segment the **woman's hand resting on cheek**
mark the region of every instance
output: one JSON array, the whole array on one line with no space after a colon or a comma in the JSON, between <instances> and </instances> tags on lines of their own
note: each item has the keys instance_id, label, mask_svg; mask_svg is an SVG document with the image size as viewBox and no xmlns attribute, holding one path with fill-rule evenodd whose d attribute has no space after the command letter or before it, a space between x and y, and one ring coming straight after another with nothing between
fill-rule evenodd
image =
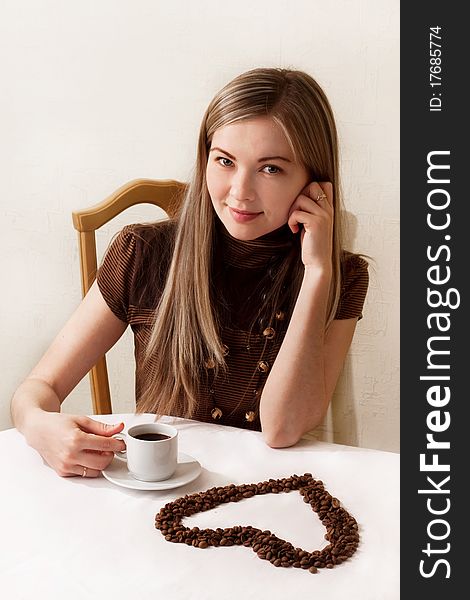
<instances>
[{"instance_id":1,"label":"woman's hand resting on cheek","mask_svg":"<svg viewBox=\"0 0 470 600\"><path fill-rule=\"evenodd\" d=\"M288 224L294 234L300 230L299 224L303 225L301 233L302 261L306 269L313 269L331 270L332 258L334 212L333 203L333 185L329 182L312 182L306 186L298 196L292 205L289 213Z\"/></svg>"},{"instance_id":2,"label":"woman's hand resting on cheek","mask_svg":"<svg viewBox=\"0 0 470 600\"><path fill-rule=\"evenodd\" d=\"M72 415L38 410L31 416L25 435L28 444L37 450L48 464L61 476L78 476L95 477L111 463L115 451L120 451L125 448L125 444L122 440L111 437L121 432L124 426L122 422L116 425L108 425L85 416Z\"/></svg>"}]
</instances>

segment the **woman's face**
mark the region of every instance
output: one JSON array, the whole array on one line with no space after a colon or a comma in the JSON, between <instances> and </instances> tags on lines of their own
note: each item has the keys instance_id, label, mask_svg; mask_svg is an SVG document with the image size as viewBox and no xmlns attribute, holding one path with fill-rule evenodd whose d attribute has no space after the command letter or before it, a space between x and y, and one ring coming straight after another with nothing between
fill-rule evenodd
<instances>
[{"instance_id":1,"label":"woman's face","mask_svg":"<svg viewBox=\"0 0 470 600\"><path fill-rule=\"evenodd\" d=\"M290 209L297 196L309 182L308 173L304 166L296 162L285 135L280 127L270 117L259 117L237 122L220 128L214 133L208 159L206 173L208 190L216 213L230 234L239 240L253 240L278 228L287 222Z\"/></svg>"}]
</instances>

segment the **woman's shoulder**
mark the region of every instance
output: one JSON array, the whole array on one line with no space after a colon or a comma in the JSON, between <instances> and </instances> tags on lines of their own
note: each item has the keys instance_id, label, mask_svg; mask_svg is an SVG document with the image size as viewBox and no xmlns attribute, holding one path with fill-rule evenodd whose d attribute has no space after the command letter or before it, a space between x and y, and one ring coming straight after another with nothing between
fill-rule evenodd
<instances>
[{"instance_id":1,"label":"woman's shoulder","mask_svg":"<svg viewBox=\"0 0 470 600\"><path fill-rule=\"evenodd\" d=\"M343 278L348 275L355 274L362 274L367 273L369 264L363 255L351 252L347 250L343 250L341 254L341 269Z\"/></svg>"},{"instance_id":2,"label":"woman's shoulder","mask_svg":"<svg viewBox=\"0 0 470 600\"><path fill-rule=\"evenodd\" d=\"M166 220L152 223L135 223L126 225L114 236L109 245L97 274L97 281L103 296L113 311L125 322L130 322L130 307L152 308L156 297L164 284L166 274L171 258L176 228L176 221Z\"/></svg>"},{"instance_id":3,"label":"woman's shoulder","mask_svg":"<svg viewBox=\"0 0 470 600\"><path fill-rule=\"evenodd\" d=\"M119 233L120 236L129 240L132 239L134 243L146 246L154 246L160 244L170 243L174 240L176 229L176 221L173 219L167 219L165 220L148 223L135 223L124 226Z\"/></svg>"},{"instance_id":4,"label":"woman's shoulder","mask_svg":"<svg viewBox=\"0 0 470 600\"><path fill-rule=\"evenodd\" d=\"M150 223L134 223L126 225L119 231L115 239L115 243L121 255L132 255L132 261L135 269L140 270L145 269L158 258L160 262L170 256L173 248L176 230L176 224L175 220L170 220L166 220Z\"/></svg>"},{"instance_id":5,"label":"woman's shoulder","mask_svg":"<svg viewBox=\"0 0 470 600\"><path fill-rule=\"evenodd\" d=\"M360 254L353 253L343 249L341 256L341 291L338 308L335 318L337 319L362 318L362 310L369 284L368 263L366 259Z\"/></svg>"},{"instance_id":6,"label":"woman's shoulder","mask_svg":"<svg viewBox=\"0 0 470 600\"><path fill-rule=\"evenodd\" d=\"M155 295L158 289L162 287L166 278L168 268L173 252L177 224L175 220L166 220L153 223L136 223L126 226L122 231L123 236L130 236L129 243L133 246L134 260L134 273L133 282L135 290L135 296L141 303L145 296L147 304L150 297Z\"/></svg>"}]
</instances>

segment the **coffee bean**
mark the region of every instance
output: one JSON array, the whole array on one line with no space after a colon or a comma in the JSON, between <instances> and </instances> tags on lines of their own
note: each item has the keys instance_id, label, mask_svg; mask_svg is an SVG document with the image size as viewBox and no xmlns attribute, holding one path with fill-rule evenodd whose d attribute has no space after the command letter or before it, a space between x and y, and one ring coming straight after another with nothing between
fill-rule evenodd
<instances>
[{"instance_id":1,"label":"coffee bean","mask_svg":"<svg viewBox=\"0 0 470 600\"><path fill-rule=\"evenodd\" d=\"M165 505L155 517L155 527L161 531L167 541L186 544L193 547L204 549L210 547L241 545L252 548L260 559L267 560L276 567L288 567L301 568L315 574L318 568L331 568L343 562L353 555L359 543L358 525L355 519L340 506L340 501L325 490L322 481L314 480L311 474L307 473L301 476L296 475L278 480L271 479L255 484L228 485L220 488L214 487L206 491L182 497ZM294 547L291 543L279 538L268 530L262 531L254 527L237 525L233 527L212 529L188 528L181 523L184 518L198 512L209 510L223 503L234 502L249 498L257 494L289 492L296 489L318 515L326 530L325 539L331 542L324 549L310 552Z\"/></svg>"},{"instance_id":2,"label":"coffee bean","mask_svg":"<svg viewBox=\"0 0 470 600\"><path fill-rule=\"evenodd\" d=\"M312 566L309 568L309 572L312 573L317 573L318 569L314 566Z\"/></svg>"}]
</instances>

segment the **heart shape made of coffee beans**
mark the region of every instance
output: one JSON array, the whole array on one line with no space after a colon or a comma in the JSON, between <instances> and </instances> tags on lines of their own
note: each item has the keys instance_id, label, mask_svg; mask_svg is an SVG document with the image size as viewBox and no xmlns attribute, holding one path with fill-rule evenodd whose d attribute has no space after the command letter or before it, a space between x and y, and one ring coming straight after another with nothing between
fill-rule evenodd
<instances>
[{"instance_id":1,"label":"heart shape made of coffee beans","mask_svg":"<svg viewBox=\"0 0 470 600\"><path fill-rule=\"evenodd\" d=\"M318 568L331 568L343 562L354 554L359 544L358 523L325 488L322 481L314 479L310 472L300 476L295 474L288 478L274 479L254 484L229 485L211 488L206 491L184 496L165 505L156 516L155 527L161 531L167 541L185 544L202 549L210 547L241 545L252 548L259 558L270 561L276 567L293 567L307 569L312 573L316 573ZM236 502L260 494L290 492L296 489L317 514L326 529L325 539L331 542L325 548L311 552L296 548L289 542L279 538L268 530L264 531L250 526L236 526L228 528L206 529L184 527L182 521L185 517L212 509L221 504L229 502Z\"/></svg>"}]
</instances>

